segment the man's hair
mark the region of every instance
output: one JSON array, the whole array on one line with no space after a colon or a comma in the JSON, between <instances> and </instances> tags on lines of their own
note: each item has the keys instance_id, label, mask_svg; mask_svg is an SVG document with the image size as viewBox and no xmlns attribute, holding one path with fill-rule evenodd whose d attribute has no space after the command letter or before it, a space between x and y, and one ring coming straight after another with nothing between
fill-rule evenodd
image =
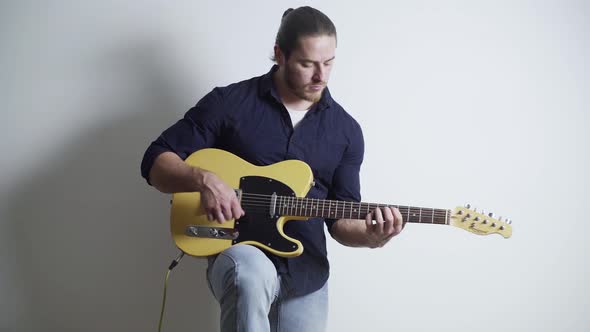
<instances>
[{"instance_id":1,"label":"man's hair","mask_svg":"<svg viewBox=\"0 0 590 332\"><path fill-rule=\"evenodd\" d=\"M333 23L325 14L318 10L308 6L304 6L296 9L289 8L283 14L280 27L277 34L275 42L287 59L296 47L298 42L301 37L327 35L337 37L336 29ZM272 60L276 61L273 55Z\"/></svg>"}]
</instances>

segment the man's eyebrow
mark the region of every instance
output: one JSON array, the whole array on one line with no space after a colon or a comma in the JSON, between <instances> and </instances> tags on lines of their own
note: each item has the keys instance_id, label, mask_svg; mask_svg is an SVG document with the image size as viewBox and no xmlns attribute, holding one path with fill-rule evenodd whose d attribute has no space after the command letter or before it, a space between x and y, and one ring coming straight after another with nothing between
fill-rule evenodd
<instances>
[{"instance_id":1,"label":"man's eyebrow","mask_svg":"<svg viewBox=\"0 0 590 332\"><path fill-rule=\"evenodd\" d=\"M305 62L314 63L319 61L310 60L312 59L306 59L304 58L299 60L301 62ZM333 56L333 57L327 60L326 60L322 62L327 62L331 61L335 59L335 56Z\"/></svg>"}]
</instances>

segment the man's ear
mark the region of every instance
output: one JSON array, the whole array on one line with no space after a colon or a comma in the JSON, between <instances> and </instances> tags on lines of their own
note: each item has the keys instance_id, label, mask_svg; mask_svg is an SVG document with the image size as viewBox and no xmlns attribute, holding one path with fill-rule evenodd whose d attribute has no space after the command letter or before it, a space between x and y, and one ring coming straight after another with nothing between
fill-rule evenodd
<instances>
[{"instance_id":1,"label":"man's ear","mask_svg":"<svg viewBox=\"0 0 590 332\"><path fill-rule=\"evenodd\" d=\"M284 66L285 60L284 54L282 52L279 46L275 44L274 49L274 56L276 63L280 66Z\"/></svg>"}]
</instances>

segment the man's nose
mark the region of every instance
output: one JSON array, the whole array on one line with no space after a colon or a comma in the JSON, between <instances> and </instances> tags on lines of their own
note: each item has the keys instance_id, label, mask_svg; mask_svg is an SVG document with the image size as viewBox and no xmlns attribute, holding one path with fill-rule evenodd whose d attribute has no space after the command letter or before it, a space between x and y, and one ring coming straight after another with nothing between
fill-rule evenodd
<instances>
[{"instance_id":1,"label":"man's nose","mask_svg":"<svg viewBox=\"0 0 590 332\"><path fill-rule=\"evenodd\" d=\"M312 78L314 82L323 82L325 77L325 68L321 65L317 65L314 71L314 74Z\"/></svg>"}]
</instances>

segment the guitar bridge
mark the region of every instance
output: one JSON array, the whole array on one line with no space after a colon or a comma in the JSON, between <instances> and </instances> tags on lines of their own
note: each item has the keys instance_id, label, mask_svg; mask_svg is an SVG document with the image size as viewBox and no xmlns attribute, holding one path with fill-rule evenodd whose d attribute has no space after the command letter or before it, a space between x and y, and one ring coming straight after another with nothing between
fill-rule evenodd
<instances>
[{"instance_id":1,"label":"guitar bridge","mask_svg":"<svg viewBox=\"0 0 590 332\"><path fill-rule=\"evenodd\" d=\"M200 226L194 225L190 225L186 227L185 232L186 235L192 237L217 239L234 240L238 238L239 232L235 229L230 228L214 227Z\"/></svg>"}]
</instances>

